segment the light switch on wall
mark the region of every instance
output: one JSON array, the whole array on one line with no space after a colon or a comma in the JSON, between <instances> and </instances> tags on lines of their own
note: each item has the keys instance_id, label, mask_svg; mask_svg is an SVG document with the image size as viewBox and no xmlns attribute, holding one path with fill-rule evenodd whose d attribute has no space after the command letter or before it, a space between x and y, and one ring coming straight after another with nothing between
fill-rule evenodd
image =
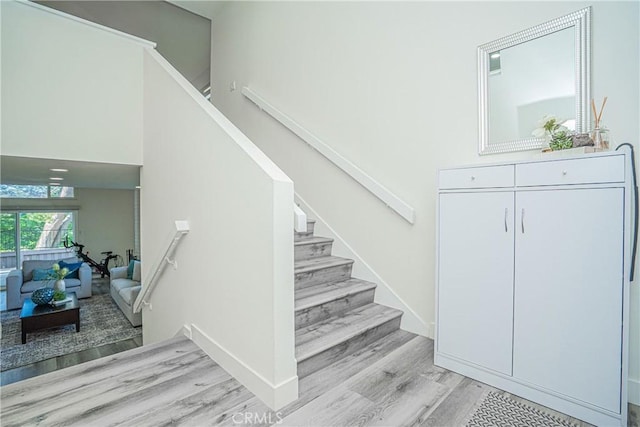
<instances>
[{"instance_id":1,"label":"light switch on wall","mask_svg":"<svg viewBox=\"0 0 640 427\"><path fill-rule=\"evenodd\" d=\"M232 81L230 84L230 91L232 92L236 90L236 81Z\"/></svg>"}]
</instances>

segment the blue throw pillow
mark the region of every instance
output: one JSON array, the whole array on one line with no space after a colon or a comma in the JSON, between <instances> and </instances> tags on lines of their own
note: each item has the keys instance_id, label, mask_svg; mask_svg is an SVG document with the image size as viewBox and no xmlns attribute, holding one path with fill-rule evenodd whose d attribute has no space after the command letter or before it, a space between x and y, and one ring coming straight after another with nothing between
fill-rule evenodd
<instances>
[{"instance_id":1,"label":"blue throw pillow","mask_svg":"<svg viewBox=\"0 0 640 427\"><path fill-rule=\"evenodd\" d=\"M60 269L65 268L67 268L69 271L65 277L66 278L75 278L75 279L79 278L78 271L82 264L82 262L74 263L67 263L64 261L59 261L58 264L60 267Z\"/></svg>"},{"instance_id":2,"label":"blue throw pillow","mask_svg":"<svg viewBox=\"0 0 640 427\"><path fill-rule=\"evenodd\" d=\"M54 273L53 269L34 269L33 271L33 275L32 280L35 281L53 280L55 276L54 277Z\"/></svg>"},{"instance_id":3,"label":"blue throw pillow","mask_svg":"<svg viewBox=\"0 0 640 427\"><path fill-rule=\"evenodd\" d=\"M131 280L133 276L133 272L134 268L135 260L131 260L128 266L127 271L127 279L129 279Z\"/></svg>"}]
</instances>

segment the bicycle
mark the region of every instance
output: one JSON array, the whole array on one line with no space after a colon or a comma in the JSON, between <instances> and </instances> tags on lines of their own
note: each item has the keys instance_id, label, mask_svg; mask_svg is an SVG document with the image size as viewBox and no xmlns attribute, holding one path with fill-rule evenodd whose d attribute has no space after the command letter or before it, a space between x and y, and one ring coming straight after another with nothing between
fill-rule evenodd
<instances>
[{"instance_id":1,"label":"bicycle","mask_svg":"<svg viewBox=\"0 0 640 427\"><path fill-rule=\"evenodd\" d=\"M74 248L77 255L79 257L85 262L92 266L95 270L101 274L101 278L110 277L109 263L112 259L117 267L119 259L121 261L120 255L115 254L111 251L100 252L106 256L98 262L89 257L89 252L83 252L85 245L80 244L71 240L66 237L63 244L65 248ZM68 244L70 240L71 245Z\"/></svg>"}]
</instances>

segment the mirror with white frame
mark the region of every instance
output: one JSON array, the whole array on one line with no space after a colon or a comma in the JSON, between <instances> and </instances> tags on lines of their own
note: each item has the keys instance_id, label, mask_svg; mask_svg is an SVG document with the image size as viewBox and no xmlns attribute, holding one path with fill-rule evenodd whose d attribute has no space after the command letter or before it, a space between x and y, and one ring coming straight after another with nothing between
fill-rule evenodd
<instances>
[{"instance_id":1,"label":"mirror with white frame","mask_svg":"<svg viewBox=\"0 0 640 427\"><path fill-rule=\"evenodd\" d=\"M556 116L568 129L586 133L589 125L590 73L590 7L570 14L478 47L479 117L479 154L489 154L538 149L545 145L545 138L533 137L533 131L541 127L544 116Z\"/></svg>"}]
</instances>

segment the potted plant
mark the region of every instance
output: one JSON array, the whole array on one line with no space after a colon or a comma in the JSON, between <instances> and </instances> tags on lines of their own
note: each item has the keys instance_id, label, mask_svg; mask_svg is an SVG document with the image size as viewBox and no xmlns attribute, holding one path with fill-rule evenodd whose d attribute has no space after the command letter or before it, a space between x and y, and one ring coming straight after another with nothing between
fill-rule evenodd
<instances>
[{"instance_id":1,"label":"potted plant","mask_svg":"<svg viewBox=\"0 0 640 427\"><path fill-rule=\"evenodd\" d=\"M53 273L53 279L55 279L54 288L56 290L65 291L65 284L64 279L69 272L69 269L65 267L61 269L58 263L54 263L52 267Z\"/></svg>"},{"instance_id":2,"label":"potted plant","mask_svg":"<svg viewBox=\"0 0 640 427\"><path fill-rule=\"evenodd\" d=\"M544 137L548 144L550 149L554 151L568 149L573 147L572 133L567 127L563 125L564 121L559 120L556 116L544 116L540 123L540 127L534 130L531 134L535 137L540 138Z\"/></svg>"}]
</instances>

